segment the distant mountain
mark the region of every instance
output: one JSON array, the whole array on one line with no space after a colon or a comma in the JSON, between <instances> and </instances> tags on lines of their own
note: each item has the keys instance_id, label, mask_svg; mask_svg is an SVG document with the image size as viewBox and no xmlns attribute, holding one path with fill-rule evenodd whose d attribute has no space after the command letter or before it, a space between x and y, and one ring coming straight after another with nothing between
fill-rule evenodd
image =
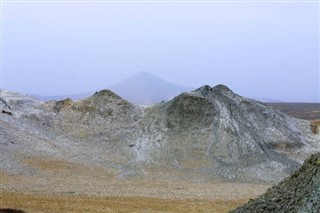
<instances>
[{"instance_id":1,"label":"distant mountain","mask_svg":"<svg viewBox=\"0 0 320 213\"><path fill-rule=\"evenodd\" d=\"M158 77L147 72L142 71L135 75L120 82L105 88L112 91L133 104L148 105L170 100L176 96L184 92L189 92L195 89L195 88L180 85L171 83L164 80ZM94 91L84 93L50 96L46 96L34 94L28 94L31 96L43 101L58 100L63 100L69 98L73 100L79 100L87 98L93 95L96 92ZM257 100L261 102L268 103L278 103L283 102L279 100L253 97L251 99Z\"/></svg>"},{"instance_id":2,"label":"distant mountain","mask_svg":"<svg viewBox=\"0 0 320 213\"><path fill-rule=\"evenodd\" d=\"M187 92L193 90L194 88L179 85L170 83L164 80L149 73L145 72L140 72L134 76L106 88L114 92L123 98L135 104L148 105L161 102L162 101L167 101L173 98L183 92ZM75 94L52 96L45 96L30 94L30 96L37 98L44 101L55 100L63 100L69 98L73 100L78 100L83 99L89 97L94 94L93 90L92 92L83 93L79 94Z\"/></svg>"},{"instance_id":3,"label":"distant mountain","mask_svg":"<svg viewBox=\"0 0 320 213\"><path fill-rule=\"evenodd\" d=\"M137 104L141 104L148 105L161 102L162 101L166 101L171 99L183 92L187 92L193 90L193 88L170 83L164 80L149 73L145 72L141 72L136 75L132 77L122 81L112 86L108 87L109 89L117 94L123 98L133 103Z\"/></svg>"}]
</instances>

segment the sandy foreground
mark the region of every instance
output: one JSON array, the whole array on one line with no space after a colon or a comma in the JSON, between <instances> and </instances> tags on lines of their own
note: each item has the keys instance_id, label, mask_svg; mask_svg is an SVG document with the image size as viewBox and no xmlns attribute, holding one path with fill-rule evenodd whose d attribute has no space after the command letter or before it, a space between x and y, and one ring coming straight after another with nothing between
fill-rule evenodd
<instances>
[{"instance_id":1,"label":"sandy foreground","mask_svg":"<svg viewBox=\"0 0 320 213\"><path fill-rule=\"evenodd\" d=\"M257 184L231 183L215 180L205 179L195 176L191 178L185 178L181 175L168 176L162 177L158 175L142 177L119 178L119 174L111 169L107 169L99 167L88 167L57 161L39 161L29 158L28 163L34 168L38 168L40 173L30 174L16 174L0 173L1 186L0 191L0 208L11 208L23 210L30 213L45 212L140 212L225 212L245 203L250 199L256 197L266 191L270 184Z\"/></svg>"},{"instance_id":2,"label":"sandy foreground","mask_svg":"<svg viewBox=\"0 0 320 213\"><path fill-rule=\"evenodd\" d=\"M27 212L225 212L245 203L248 199L230 200L208 200L186 199L179 200L177 199L150 198L151 197L98 197L63 195L42 195L36 194L28 195L16 192L14 193L1 193L1 208L8 208L21 209Z\"/></svg>"}]
</instances>

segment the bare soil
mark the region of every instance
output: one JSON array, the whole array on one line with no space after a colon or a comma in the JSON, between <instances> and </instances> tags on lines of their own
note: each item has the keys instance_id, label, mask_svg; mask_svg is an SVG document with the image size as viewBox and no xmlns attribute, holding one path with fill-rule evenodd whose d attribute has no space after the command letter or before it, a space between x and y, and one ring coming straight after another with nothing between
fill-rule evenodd
<instances>
[{"instance_id":1,"label":"bare soil","mask_svg":"<svg viewBox=\"0 0 320 213\"><path fill-rule=\"evenodd\" d=\"M70 195L38 195L15 192L16 193L1 193L1 208L8 208L21 209L27 212L37 213L50 212L75 212L79 213L86 212L226 212L240 205L242 205L248 201L248 199L232 200L208 200L186 199L181 200L177 199L149 198L151 197L93 197L81 195L74 196Z\"/></svg>"},{"instance_id":2,"label":"bare soil","mask_svg":"<svg viewBox=\"0 0 320 213\"><path fill-rule=\"evenodd\" d=\"M265 103L268 105L283 112L284 113L294 117L307 120L311 120L320 119L320 103Z\"/></svg>"},{"instance_id":3,"label":"bare soil","mask_svg":"<svg viewBox=\"0 0 320 213\"><path fill-rule=\"evenodd\" d=\"M193 179L192 180L184 179L181 174L181 179L164 179L153 177L143 178L145 177L119 178L116 172L105 168L97 167L87 167L80 164L76 164L60 161L48 161L34 158L25 160L29 165L43 172L41 175L37 174L32 175L0 173L1 186L0 189L0 209L7 209L7 208L24 211L28 213L59 212L132 212L226 212L244 204L250 199L255 198L265 192L270 185L221 182L217 180Z\"/></svg>"}]
</instances>

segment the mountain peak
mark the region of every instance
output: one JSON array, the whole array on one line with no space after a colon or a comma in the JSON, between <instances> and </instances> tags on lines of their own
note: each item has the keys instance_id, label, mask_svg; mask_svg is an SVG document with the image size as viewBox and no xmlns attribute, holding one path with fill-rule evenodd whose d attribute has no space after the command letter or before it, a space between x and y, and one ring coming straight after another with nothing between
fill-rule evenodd
<instances>
[{"instance_id":1,"label":"mountain peak","mask_svg":"<svg viewBox=\"0 0 320 213\"><path fill-rule=\"evenodd\" d=\"M171 99L183 92L191 91L192 88L187 87L167 82L167 81L160 78L154 75L144 71L142 71L132 77L110 87L108 88L113 91L120 96L129 101L136 104L150 105L151 104L158 103L164 100L166 101Z\"/></svg>"},{"instance_id":2,"label":"mountain peak","mask_svg":"<svg viewBox=\"0 0 320 213\"><path fill-rule=\"evenodd\" d=\"M155 77L156 76L148 72L145 71L141 71L139 72L134 76L151 76Z\"/></svg>"},{"instance_id":3,"label":"mountain peak","mask_svg":"<svg viewBox=\"0 0 320 213\"><path fill-rule=\"evenodd\" d=\"M224 91L228 92L231 91L227 86L222 84L219 84L217 85L211 89L215 90Z\"/></svg>"},{"instance_id":4,"label":"mountain peak","mask_svg":"<svg viewBox=\"0 0 320 213\"><path fill-rule=\"evenodd\" d=\"M205 85L195 90L194 92L197 92L204 96L207 96L210 91L212 91L212 89L209 85Z\"/></svg>"},{"instance_id":5,"label":"mountain peak","mask_svg":"<svg viewBox=\"0 0 320 213\"><path fill-rule=\"evenodd\" d=\"M215 91L216 92L220 92L218 93L225 92L232 92L232 90L230 90L227 86L222 84L219 84L213 87L208 86L210 85L205 85L195 90L194 92L200 93L201 95L205 97L209 94Z\"/></svg>"},{"instance_id":6,"label":"mountain peak","mask_svg":"<svg viewBox=\"0 0 320 213\"><path fill-rule=\"evenodd\" d=\"M98 92L97 92L92 96L95 97L113 97L119 99L121 99L121 97L120 97L116 94L110 90L102 90Z\"/></svg>"},{"instance_id":7,"label":"mountain peak","mask_svg":"<svg viewBox=\"0 0 320 213\"><path fill-rule=\"evenodd\" d=\"M133 81L138 82L144 84L153 83L158 82L165 83L169 83L164 80L160 78L153 74L143 71L141 71L135 75L123 81L127 83Z\"/></svg>"}]
</instances>

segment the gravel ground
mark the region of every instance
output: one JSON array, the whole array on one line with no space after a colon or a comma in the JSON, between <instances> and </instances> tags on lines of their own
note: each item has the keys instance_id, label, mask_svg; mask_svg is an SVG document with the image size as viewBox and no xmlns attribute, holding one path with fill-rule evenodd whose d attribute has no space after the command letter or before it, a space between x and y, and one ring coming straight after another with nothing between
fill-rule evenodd
<instances>
[{"instance_id":1,"label":"gravel ground","mask_svg":"<svg viewBox=\"0 0 320 213\"><path fill-rule=\"evenodd\" d=\"M183 174L176 174L172 177L162 181L157 177L150 177L146 178L138 177L134 177L118 178L116 170L110 170L99 167L89 167L64 162L40 161L36 159L31 159L28 164L42 173L32 175L24 175L0 174L1 183L0 192L0 208L10 208L23 210L28 213L49 212L148 212L226 212L234 208L263 193L270 185L263 184L233 183L222 182L219 180L212 180L194 177L187 180Z\"/></svg>"}]
</instances>

